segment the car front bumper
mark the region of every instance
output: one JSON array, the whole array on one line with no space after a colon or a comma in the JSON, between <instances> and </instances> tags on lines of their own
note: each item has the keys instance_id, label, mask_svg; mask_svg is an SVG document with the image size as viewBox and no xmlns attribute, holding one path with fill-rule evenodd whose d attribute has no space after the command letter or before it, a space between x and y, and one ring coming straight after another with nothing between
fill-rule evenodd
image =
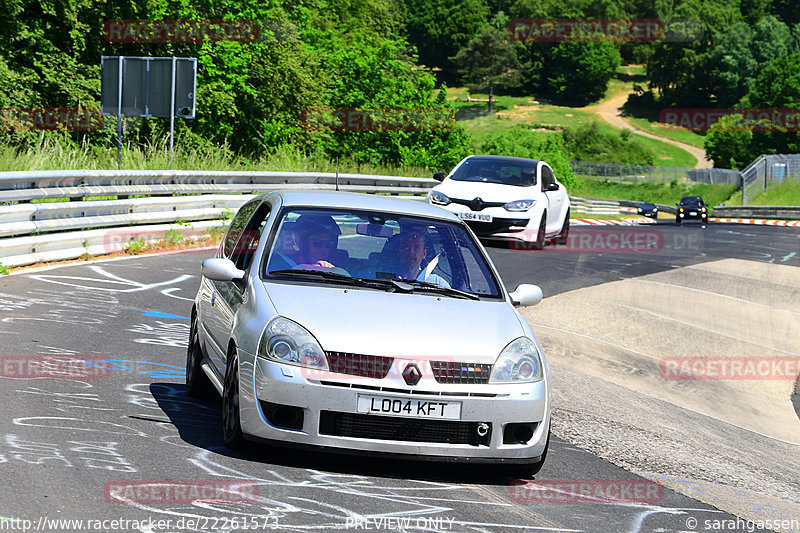
<instances>
[{"instance_id":1,"label":"car front bumper","mask_svg":"<svg viewBox=\"0 0 800 533\"><path fill-rule=\"evenodd\" d=\"M543 454L549 430L549 400L546 381L514 385L470 385L438 384L432 377L424 378L416 387L409 387L400 379L374 379L340 374L335 380L310 379L306 369L265 360L240 350L240 406L242 431L252 439L261 439L287 445L310 446L345 452L356 450L368 453L385 453L422 458L445 458L452 461L499 462L526 462L536 460ZM359 413L357 407L359 394L406 400L461 402L460 420L435 420ZM301 420L295 428L288 429L270 421L265 409L275 405L289 407L295 412L302 412ZM520 424L532 429L532 435L526 443L515 442L510 436ZM472 434L482 422L490 427L484 438Z\"/></svg>"}]
</instances>

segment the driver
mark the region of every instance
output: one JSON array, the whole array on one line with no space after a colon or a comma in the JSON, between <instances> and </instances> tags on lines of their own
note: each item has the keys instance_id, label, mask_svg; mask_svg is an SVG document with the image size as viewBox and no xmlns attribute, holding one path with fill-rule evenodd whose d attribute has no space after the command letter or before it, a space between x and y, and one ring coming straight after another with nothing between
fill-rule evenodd
<instances>
[{"instance_id":1,"label":"driver","mask_svg":"<svg viewBox=\"0 0 800 533\"><path fill-rule=\"evenodd\" d=\"M298 256L298 263L294 268L310 270L329 269L336 269L335 265L331 263L332 253L336 248L341 231L333 218L327 215L304 214L297 219L294 228L298 238L299 251Z\"/></svg>"}]
</instances>

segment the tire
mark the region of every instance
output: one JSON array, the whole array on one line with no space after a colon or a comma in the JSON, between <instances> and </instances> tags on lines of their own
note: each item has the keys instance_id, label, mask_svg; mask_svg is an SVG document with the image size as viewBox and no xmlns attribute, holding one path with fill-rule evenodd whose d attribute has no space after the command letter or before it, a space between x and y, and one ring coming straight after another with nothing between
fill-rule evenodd
<instances>
[{"instance_id":1,"label":"tire","mask_svg":"<svg viewBox=\"0 0 800 533\"><path fill-rule=\"evenodd\" d=\"M535 250L541 250L545 247L545 243L546 237L545 238L546 228L546 213L543 213L537 233L537 238L535 243L533 243L532 248Z\"/></svg>"},{"instance_id":2,"label":"tire","mask_svg":"<svg viewBox=\"0 0 800 533\"><path fill-rule=\"evenodd\" d=\"M517 471L522 479L530 479L539 473L545 462L548 453L551 433L550 432L550 427L548 427L548 434L545 447L539 460L524 464L518 466Z\"/></svg>"},{"instance_id":3,"label":"tire","mask_svg":"<svg viewBox=\"0 0 800 533\"><path fill-rule=\"evenodd\" d=\"M239 396L239 377L238 360L234 354L231 354L226 369L222 399L222 420L223 440L226 447L233 450L242 450L245 446L245 441L241 427Z\"/></svg>"},{"instance_id":4,"label":"tire","mask_svg":"<svg viewBox=\"0 0 800 533\"><path fill-rule=\"evenodd\" d=\"M566 245L568 241L568 237L570 229L570 212L568 208L565 219L560 232L555 239L555 245Z\"/></svg>"},{"instance_id":5,"label":"tire","mask_svg":"<svg viewBox=\"0 0 800 533\"><path fill-rule=\"evenodd\" d=\"M200 398L209 396L213 389L210 380L202 368L203 354L200 346L198 329L196 315L192 316L189 341L187 349L186 370L185 380L187 391L190 396Z\"/></svg>"}]
</instances>

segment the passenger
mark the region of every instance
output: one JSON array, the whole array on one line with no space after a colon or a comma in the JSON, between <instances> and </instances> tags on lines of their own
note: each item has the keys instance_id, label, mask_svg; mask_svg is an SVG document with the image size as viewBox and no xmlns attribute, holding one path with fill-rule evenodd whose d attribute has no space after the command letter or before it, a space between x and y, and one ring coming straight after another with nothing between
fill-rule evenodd
<instances>
[{"instance_id":1,"label":"passenger","mask_svg":"<svg viewBox=\"0 0 800 533\"><path fill-rule=\"evenodd\" d=\"M438 256L428 263L424 269L421 262L427 257L427 244L426 237L424 232L410 231L400 235L399 248L394 263L396 273L400 278L431 282L449 288L450 284L440 276L432 273L438 262Z\"/></svg>"}]
</instances>

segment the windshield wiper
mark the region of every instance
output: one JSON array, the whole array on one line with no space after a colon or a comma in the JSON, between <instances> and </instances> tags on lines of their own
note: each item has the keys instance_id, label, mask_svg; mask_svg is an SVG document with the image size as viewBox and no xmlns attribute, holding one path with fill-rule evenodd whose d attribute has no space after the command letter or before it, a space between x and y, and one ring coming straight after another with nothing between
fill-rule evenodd
<instances>
[{"instance_id":1,"label":"windshield wiper","mask_svg":"<svg viewBox=\"0 0 800 533\"><path fill-rule=\"evenodd\" d=\"M280 277L286 277L315 280L316 281L326 281L361 286L367 285L363 279L333 272L322 271L318 270L307 270L285 269L283 270L269 271L268 276L276 275Z\"/></svg>"},{"instance_id":2,"label":"windshield wiper","mask_svg":"<svg viewBox=\"0 0 800 533\"><path fill-rule=\"evenodd\" d=\"M418 288L433 292L438 292L453 296L457 296L473 300L479 300L479 296L471 293L433 283L432 282L410 279L401 279L399 281L413 285L416 288Z\"/></svg>"},{"instance_id":3,"label":"windshield wiper","mask_svg":"<svg viewBox=\"0 0 800 533\"><path fill-rule=\"evenodd\" d=\"M366 287L384 290L405 292L409 292L413 291L413 287L394 279L379 279L359 277L353 277L333 272L313 270L283 269L285 270L269 271L268 275L274 275L334 283L340 283L362 287Z\"/></svg>"}]
</instances>

